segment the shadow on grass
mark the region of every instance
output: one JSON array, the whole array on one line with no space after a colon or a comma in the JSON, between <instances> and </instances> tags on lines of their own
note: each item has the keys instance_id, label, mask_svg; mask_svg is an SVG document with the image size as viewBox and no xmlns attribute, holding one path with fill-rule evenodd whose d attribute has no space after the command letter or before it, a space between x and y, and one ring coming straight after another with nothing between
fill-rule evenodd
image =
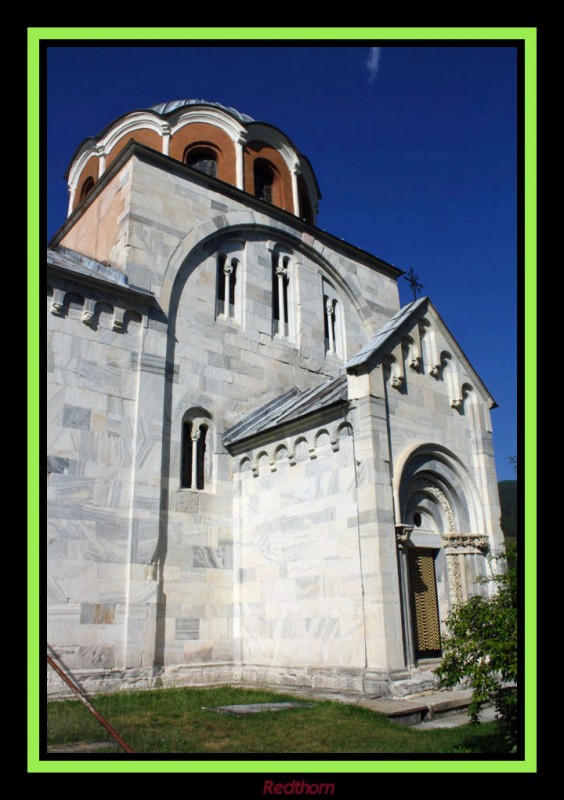
<instances>
[{"instance_id":1,"label":"shadow on grass","mask_svg":"<svg viewBox=\"0 0 564 800\"><path fill-rule=\"evenodd\" d=\"M510 751L506 742L500 732L496 730L490 733L485 733L478 734L478 725L473 725L468 735L463 738L458 745L454 747L452 752L463 754L479 754L509 755Z\"/></svg>"}]
</instances>

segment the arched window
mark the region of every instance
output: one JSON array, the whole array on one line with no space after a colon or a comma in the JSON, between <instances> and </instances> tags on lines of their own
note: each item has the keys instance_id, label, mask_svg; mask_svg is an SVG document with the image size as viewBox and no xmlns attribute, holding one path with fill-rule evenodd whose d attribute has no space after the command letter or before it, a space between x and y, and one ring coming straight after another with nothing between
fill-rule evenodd
<instances>
[{"instance_id":1,"label":"arched window","mask_svg":"<svg viewBox=\"0 0 564 800\"><path fill-rule=\"evenodd\" d=\"M275 174L273 169L267 161L259 159L254 162L254 178L255 196L261 199L271 203L273 202L273 189L275 181Z\"/></svg>"},{"instance_id":2,"label":"arched window","mask_svg":"<svg viewBox=\"0 0 564 800\"><path fill-rule=\"evenodd\" d=\"M325 279L323 282L323 309L325 350L326 354L340 358L344 358L344 343L343 328L342 309L340 301L333 287Z\"/></svg>"},{"instance_id":3,"label":"arched window","mask_svg":"<svg viewBox=\"0 0 564 800\"><path fill-rule=\"evenodd\" d=\"M272 257L272 285L273 307L273 335L284 338L290 338L290 316L291 310L289 307L288 300L290 281L291 261L289 256L281 253L273 252Z\"/></svg>"},{"instance_id":4,"label":"arched window","mask_svg":"<svg viewBox=\"0 0 564 800\"><path fill-rule=\"evenodd\" d=\"M212 177L217 177L217 155L215 151L208 147L193 147L186 150L184 159L186 164L196 170Z\"/></svg>"},{"instance_id":5,"label":"arched window","mask_svg":"<svg viewBox=\"0 0 564 800\"><path fill-rule=\"evenodd\" d=\"M181 487L195 490L203 490L209 477L209 471L206 456L209 427L209 420L201 417L192 418L189 412L185 415L182 424L181 461Z\"/></svg>"},{"instance_id":6,"label":"arched window","mask_svg":"<svg viewBox=\"0 0 564 800\"><path fill-rule=\"evenodd\" d=\"M227 318L234 319L236 315L236 294L237 276L239 261L236 257L228 256L224 254L220 254L218 258L217 293L217 316L222 315Z\"/></svg>"},{"instance_id":7,"label":"arched window","mask_svg":"<svg viewBox=\"0 0 564 800\"><path fill-rule=\"evenodd\" d=\"M94 186L94 180L92 177L88 177L84 182L81 189L80 196L80 201L82 201L91 190Z\"/></svg>"},{"instance_id":8,"label":"arched window","mask_svg":"<svg viewBox=\"0 0 564 800\"><path fill-rule=\"evenodd\" d=\"M222 244L217 256L216 299L216 318L223 318L241 323L243 294L244 268L244 242L229 241Z\"/></svg>"}]
</instances>

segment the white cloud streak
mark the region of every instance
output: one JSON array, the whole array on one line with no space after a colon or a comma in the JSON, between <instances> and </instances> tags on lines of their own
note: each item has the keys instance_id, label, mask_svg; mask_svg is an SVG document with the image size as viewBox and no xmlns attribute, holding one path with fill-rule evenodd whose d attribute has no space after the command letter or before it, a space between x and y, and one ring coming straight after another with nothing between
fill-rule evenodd
<instances>
[{"instance_id":1,"label":"white cloud streak","mask_svg":"<svg viewBox=\"0 0 564 800\"><path fill-rule=\"evenodd\" d=\"M370 50L369 56L366 62L367 67L369 72L369 82L373 82L377 75L379 69L380 55L381 47L371 47Z\"/></svg>"}]
</instances>

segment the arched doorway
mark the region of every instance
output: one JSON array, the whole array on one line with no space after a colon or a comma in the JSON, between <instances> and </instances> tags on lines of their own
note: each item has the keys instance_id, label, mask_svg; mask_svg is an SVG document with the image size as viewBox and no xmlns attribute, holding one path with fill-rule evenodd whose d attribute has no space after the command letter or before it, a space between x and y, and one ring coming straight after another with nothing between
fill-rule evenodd
<instances>
[{"instance_id":1,"label":"arched doorway","mask_svg":"<svg viewBox=\"0 0 564 800\"><path fill-rule=\"evenodd\" d=\"M483 518L478 496L469 473L455 456L444 448L427 444L418 448L405 460L396 489L397 517L396 533L401 590L406 664L413 666L424 660L441 657L441 633L444 621L453 606L467 600L469 596L483 593L482 579L486 573L485 552L488 546L488 537L483 534Z\"/></svg>"}]
</instances>

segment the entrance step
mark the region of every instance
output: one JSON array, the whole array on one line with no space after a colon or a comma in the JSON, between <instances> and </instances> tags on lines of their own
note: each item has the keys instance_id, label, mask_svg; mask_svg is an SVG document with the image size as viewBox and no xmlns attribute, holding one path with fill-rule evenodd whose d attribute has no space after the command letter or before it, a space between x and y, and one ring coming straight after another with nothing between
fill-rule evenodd
<instances>
[{"instance_id":1,"label":"entrance step","mask_svg":"<svg viewBox=\"0 0 564 800\"><path fill-rule=\"evenodd\" d=\"M451 690L446 691L430 693L420 697L407 699L401 698L392 699L382 698L360 700L358 704L384 714L390 719L399 724L412 726L453 715L459 715L465 713L471 701L472 695L471 690Z\"/></svg>"}]
</instances>

